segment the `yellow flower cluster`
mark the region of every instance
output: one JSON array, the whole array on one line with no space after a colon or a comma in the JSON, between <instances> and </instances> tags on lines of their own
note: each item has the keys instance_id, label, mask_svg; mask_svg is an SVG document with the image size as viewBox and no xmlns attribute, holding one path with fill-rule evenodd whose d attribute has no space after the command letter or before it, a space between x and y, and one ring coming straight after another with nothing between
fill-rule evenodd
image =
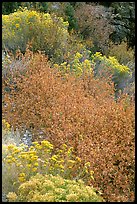
<instances>
[{"instance_id":1,"label":"yellow flower cluster","mask_svg":"<svg viewBox=\"0 0 137 204\"><path fill-rule=\"evenodd\" d=\"M86 166L83 166L81 159L73 154L73 148L69 147L65 144L62 145L60 149L54 150L52 144L48 141L44 140L40 142L34 142L33 141L32 146L28 147L27 146L22 144L18 147L15 145L11 144L6 147L3 148L3 155L5 155L3 159L3 162L9 169L13 167L16 168L16 173L18 177L18 182L23 182L27 180L30 176L34 175L38 172L41 172L43 174L47 173L49 174L56 175L58 174L68 179L81 178L86 181L91 179L90 172L90 164L89 162L84 165Z\"/></svg>"},{"instance_id":2,"label":"yellow flower cluster","mask_svg":"<svg viewBox=\"0 0 137 204\"><path fill-rule=\"evenodd\" d=\"M32 177L26 182L25 182L19 186L17 194L13 192L9 192L8 196L9 202L12 201L18 200L20 203L20 201L25 202L64 202L62 201L71 202L102 202L104 201L101 196L96 194L94 188L89 186L85 185L82 180L75 181L75 180L64 179L58 175L56 176L50 175L46 175L36 174L36 175Z\"/></svg>"},{"instance_id":3,"label":"yellow flower cluster","mask_svg":"<svg viewBox=\"0 0 137 204\"><path fill-rule=\"evenodd\" d=\"M68 62L64 62L59 65L58 64L54 64L54 67L58 69L63 73L66 74L64 73L72 72L75 76L79 77L83 75L84 74L90 74L88 75L92 74L93 69L92 68L92 64L90 60L86 59L82 62L79 60L84 56L78 52L77 52L74 57L73 61L72 61L71 65L69 64L66 63Z\"/></svg>"},{"instance_id":4,"label":"yellow flower cluster","mask_svg":"<svg viewBox=\"0 0 137 204\"><path fill-rule=\"evenodd\" d=\"M16 193L12 192L9 192L7 196L7 199L11 202L12 202L16 201L17 197Z\"/></svg>"},{"instance_id":5,"label":"yellow flower cluster","mask_svg":"<svg viewBox=\"0 0 137 204\"><path fill-rule=\"evenodd\" d=\"M7 130L8 131L9 131L11 126L10 125L4 118L2 121L2 124L3 128Z\"/></svg>"},{"instance_id":6,"label":"yellow flower cluster","mask_svg":"<svg viewBox=\"0 0 137 204\"><path fill-rule=\"evenodd\" d=\"M19 24L14 25L17 27L15 28L19 28Z\"/></svg>"},{"instance_id":7,"label":"yellow flower cluster","mask_svg":"<svg viewBox=\"0 0 137 204\"><path fill-rule=\"evenodd\" d=\"M26 181L25 177L26 177L25 173L20 173L18 177L18 179L21 183L22 182Z\"/></svg>"},{"instance_id":8,"label":"yellow flower cluster","mask_svg":"<svg viewBox=\"0 0 137 204\"><path fill-rule=\"evenodd\" d=\"M120 72L124 72L127 73L125 72L129 73L130 71L129 67L128 67L124 65L119 64L119 63L115 57L108 56L110 57L107 59L108 62L113 64L114 68L118 70Z\"/></svg>"},{"instance_id":9,"label":"yellow flower cluster","mask_svg":"<svg viewBox=\"0 0 137 204\"><path fill-rule=\"evenodd\" d=\"M122 74L120 73L130 74L130 70L129 67L125 66L126 65L121 65L118 61L114 56L109 56L108 58L105 56L101 56L103 55L99 52L97 52L93 55L92 56L93 63L94 62L98 61L96 60L100 60L100 61L105 63L107 65L112 68L112 71L116 71L117 73Z\"/></svg>"},{"instance_id":10,"label":"yellow flower cluster","mask_svg":"<svg viewBox=\"0 0 137 204\"><path fill-rule=\"evenodd\" d=\"M28 43L30 41L33 48L33 50L45 50L47 55L48 54L52 52L52 56L57 59L57 60L61 58L62 52L67 45L67 40L69 35L68 30L68 22L63 22L63 18L55 16L56 15L52 16L51 14L47 13L40 13L36 11L32 10L28 10L27 8L20 8L19 10L15 12L8 15L2 15L2 25L3 23L2 31L3 39L2 43L3 49L5 44L8 45L8 50L12 50L14 46L15 52L19 47L21 51L25 51ZM56 36L51 34L56 33Z\"/></svg>"}]
</instances>

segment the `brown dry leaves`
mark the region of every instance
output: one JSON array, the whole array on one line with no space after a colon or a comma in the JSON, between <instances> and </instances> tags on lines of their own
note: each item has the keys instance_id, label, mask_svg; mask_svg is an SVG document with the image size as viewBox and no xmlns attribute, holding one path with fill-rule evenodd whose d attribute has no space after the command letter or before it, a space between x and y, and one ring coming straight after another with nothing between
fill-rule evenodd
<instances>
[{"instance_id":1,"label":"brown dry leaves","mask_svg":"<svg viewBox=\"0 0 137 204\"><path fill-rule=\"evenodd\" d=\"M3 79L3 92L4 100L7 106L3 106L3 117L12 125L19 128L24 127L28 128L33 127L34 137L33 139L39 139L37 132L41 129L44 133L44 137L48 138L55 146L60 146L60 144L65 143L74 147L76 154L86 161L90 161L92 165L91 168L94 172L95 181L93 183L94 187L101 190L105 199L109 201L133 201L134 197L134 180L135 154L134 150L135 146L134 139L134 103L130 102L125 111L125 100L124 98L115 103L113 95L114 97L113 85L109 85L105 80L97 80L91 76L89 77L86 76L82 79L77 79L70 75L62 76L61 73L54 69L50 68L46 57L40 54L35 54L30 61L29 65L29 69L26 70L25 76L21 76L19 72L16 71L15 75L12 79L17 85L17 91L13 87L10 95L5 90L5 79ZM11 86L9 82L7 86Z\"/></svg>"}]
</instances>

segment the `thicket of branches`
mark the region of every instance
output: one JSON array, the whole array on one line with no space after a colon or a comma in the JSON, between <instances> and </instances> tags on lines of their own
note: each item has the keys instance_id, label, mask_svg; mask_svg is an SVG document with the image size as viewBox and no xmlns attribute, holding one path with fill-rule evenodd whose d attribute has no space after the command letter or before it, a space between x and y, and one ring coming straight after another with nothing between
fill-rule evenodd
<instances>
[{"instance_id":1,"label":"thicket of branches","mask_svg":"<svg viewBox=\"0 0 137 204\"><path fill-rule=\"evenodd\" d=\"M28 70L27 68L22 72L18 69L14 70L11 75L10 70L3 79L3 109L2 113L4 118L15 128L18 128L21 132L22 128L31 130L33 134L33 140L40 140L39 135L39 130L43 131L43 138L49 140L57 147L64 143L73 146L77 155L81 157L85 162L90 160L94 173L94 186L103 192L103 197L109 201L122 201L133 200L134 192L134 177L135 159L134 148L135 144L134 129L134 102L130 101L126 96L116 102L114 99L114 85L104 79L95 79L92 74L89 76L83 76L83 78L77 78L69 74L62 75L62 73L55 69L50 68L47 58L40 53L34 55L28 51L22 60L22 65L29 58ZM6 89L7 85L10 89Z\"/></svg>"}]
</instances>

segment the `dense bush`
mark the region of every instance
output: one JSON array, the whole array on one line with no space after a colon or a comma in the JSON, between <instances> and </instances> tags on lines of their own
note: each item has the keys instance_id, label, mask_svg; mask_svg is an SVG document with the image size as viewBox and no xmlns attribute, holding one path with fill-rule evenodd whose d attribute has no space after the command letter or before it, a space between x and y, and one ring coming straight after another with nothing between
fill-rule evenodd
<instances>
[{"instance_id":1,"label":"dense bush","mask_svg":"<svg viewBox=\"0 0 137 204\"><path fill-rule=\"evenodd\" d=\"M123 90L127 85L128 80L131 79L132 75L130 68L125 65L119 63L117 59L113 56L109 56L108 59L105 55L103 56L100 52L96 52L93 56L92 54L92 60L94 63L94 75L98 77L100 76L100 77L104 76L110 78L108 77L112 76L112 80L114 83L116 90L117 93L119 90L123 91ZM124 85L120 86L122 82L122 84Z\"/></svg>"},{"instance_id":2,"label":"dense bush","mask_svg":"<svg viewBox=\"0 0 137 204\"><path fill-rule=\"evenodd\" d=\"M106 11L105 7L97 5L89 5L84 2L83 1L80 5L75 8L75 12L74 17L76 18L78 25L78 31L86 40L94 42L93 43L93 47L91 47L93 51L100 51L104 53L106 53L108 48L109 42L109 37L112 32L113 32L113 28L111 25L110 19L109 16L110 14L106 12Z\"/></svg>"},{"instance_id":3,"label":"dense bush","mask_svg":"<svg viewBox=\"0 0 137 204\"><path fill-rule=\"evenodd\" d=\"M95 189L91 187L87 186L85 186L83 181L81 180L75 181L63 179L62 177L58 176L46 175L44 176L40 174L37 174L37 175L30 178L30 180L24 183L19 186L17 194L15 192L11 192L8 194L8 198L10 202L14 201L15 202L66 202L64 201L71 202L103 202L103 199L98 195L96 193Z\"/></svg>"},{"instance_id":4,"label":"dense bush","mask_svg":"<svg viewBox=\"0 0 137 204\"><path fill-rule=\"evenodd\" d=\"M2 14L7 15L10 13L14 12L15 10L15 9L19 8L20 5L21 7L21 2L11 2L5 3L7 2L2 2Z\"/></svg>"},{"instance_id":5,"label":"dense bush","mask_svg":"<svg viewBox=\"0 0 137 204\"><path fill-rule=\"evenodd\" d=\"M83 184L89 184L93 177L93 172L90 167L90 161L84 164L80 158L76 156L73 152L73 148L68 146L64 144L59 149L55 149L51 143L46 140L39 142L33 142L30 147L22 143L18 144L19 138L16 138L16 134L12 132L12 130L9 123L4 120L2 122L3 127L2 128L3 137L2 154L2 186L3 194L7 194L11 195L10 191L17 192L18 187L23 183L29 180L33 176L39 173L42 175L49 174L49 176L54 175L59 175L63 177L61 178L67 179L71 179L70 183L74 184L74 180L82 179ZM5 134L8 139L9 140L5 140ZM41 182L41 189L43 187ZM68 193L66 190L66 196ZM83 198L78 198L78 200ZM94 198L95 199L96 195Z\"/></svg>"},{"instance_id":6,"label":"dense bush","mask_svg":"<svg viewBox=\"0 0 137 204\"><path fill-rule=\"evenodd\" d=\"M115 56L119 63L122 64L127 65L127 63L132 62L134 62L134 53L133 49L130 48L128 49L127 43L123 41L122 42L122 43L118 45L116 44L111 44L109 48L109 52L108 55L111 56Z\"/></svg>"},{"instance_id":7,"label":"dense bush","mask_svg":"<svg viewBox=\"0 0 137 204\"><path fill-rule=\"evenodd\" d=\"M61 65L55 64L54 63L54 68L58 68L58 70L59 70L64 74L70 73L76 75L74 76L80 77L86 74L87 75L89 74L90 76L93 71L91 60L85 59L89 57L87 56L86 55L89 55L88 51L83 52L83 54L80 54L78 51L73 57L74 59L69 63L65 62L60 64ZM84 55L85 54L85 57Z\"/></svg>"},{"instance_id":8,"label":"dense bush","mask_svg":"<svg viewBox=\"0 0 137 204\"><path fill-rule=\"evenodd\" d=\"M38 172L44 174L49 174L56 175L58 174L67 179L81 179L84 181L89 183L92 180L93 176L93 171L91 171L90 166L90 162L88 162L84 164L80 158L75 156L74 152L72 147L69 148L66 144L64 144L58 149L53 148L53 145L49 142L45 140L40 141L42 142L32 142L32 144L30 147L22 143L17 146L15 145L17 144L10 144L6 146L3 147L3 165L9 170L9 174L12 178L12 173L13 167L15 171L16 169L16 177L18 177L17 181L24 182L22 181L27 180L31 177L30 176L34 175ZM5 174L4 178L7 177ZM24 176L19 176L22 175Z\"/></svg>"},{"instance_id":9,"label":"dense bush","mask_svg":"<svg viewBox=\"0 0 137 204\"><path fill-rule=\"evenodd\" d=\"M113 9L113 17L112 24L113 24L115 28L113 34L112 32L111 38L114 43L121 43L125 38L127 41L128 47L135 48L135 2L112 2L111 6Z\"/></svg>"},{"instance_id":10,"label":"dense bush","mask_svg":"<svg viewBox=\"0 0 137 204\"><path fill-rule=\"evenodd\" d=\"M13 190L16 191L20 184L24 182L29 180L31 176L33 176L39 173L43 175L45 174L54 175L59 175L66 179L76 180L81 178L86 184L90 183L93 178L93 172L90 168L90 161L84 164L80 158L74 155L72 147L68 147L64 144L58 149L54 149L52 144L45 140L40 141L42 142L33 142L30 147L22 143L17 146L16 144L2 145L3 149L2 154L3 158L2 162L3 168L3 182L2 180L3 193L7 194L9 192Z\"/></svg>"},{"instance_id":11,"label":"dense bush","mask_svg":"<svg viewBox=\"0 0 137 204\"><path fill-rule=\"evenodd\" d=\"M15 73L12 77L17 86L17 91L11 86L11 90L10 94L5 91L5 82L3 79L3 91L5 106L3 106L3 116L14 128L18 127L19 129L23 128L30 129L34 134L32 140L39 139L39 131L43 130L43 138L47 139L54 144L55 147L59 147L61 144L66 143L74 148L74 151L77 156L82 158L84 162L91 161L91 168L94 172L94 181L91 181L95 187L103 192L103 197L108 201L134 201L134 177L135 157L134 150L135 144L134 125L134 103L124 96L116 102L114 99L114 85L104 79L95 79L92 74L87 76L86 74L80 78L76 78L68 73L67 75L63 75L59 70L50 68L46 58L40 54L35 54L30 57L29 67L24 76L20 75L19 71Z\"/></svg>"},{"instance_id":12,"label":"dense bush","mask_svg":"<svg viewBox=\"0 0 137 204\"><path fill-rule=\"evenodd\" d=\"M58 16L61 17L59 16L63 17L64 20L69 22L68 30L71 31L72 29L77 30L78 28L77 22L74 16L75 11L73 6L72 6L70 2L47 2L48 6L48 12L50 13L54 13Z\"/></svg>"},{"instance_id":13,"label":"dense bush","mask_svg":"<svg viewBox=\"0 0 137 204\"><path fill-rule=\"evenodd\" d=\"M55 15L51 15L48 13L39 13L35 11L27 10L26 8L18 10L18 11L8 15L2 15L2 37L3 37L2 41L2 45L3 49L7 48L9 50L14 52L18 49L25 53L28 42L31 42L32 50L35 51L39 50L44 51L46 55L47 54L49 58L51 58L57 62L62 62L64 53L66 52L67 46L68 33L67 29L68 25L68 22L63 22L63 18L61 17L56 17Z\"/></svg>"}]
</instances>

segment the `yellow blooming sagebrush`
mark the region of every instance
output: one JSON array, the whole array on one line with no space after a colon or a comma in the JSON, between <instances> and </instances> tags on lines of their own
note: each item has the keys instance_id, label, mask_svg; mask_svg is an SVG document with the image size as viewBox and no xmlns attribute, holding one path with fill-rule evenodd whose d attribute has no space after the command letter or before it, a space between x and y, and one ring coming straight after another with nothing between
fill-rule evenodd
<instances>
[{"instance_id":1,"label":"yellow blooming sagebrush","mask_svg":"<svg viewBox=\"0 0 137 204\"><path fill-rule=\"evenodd\" d=\"M99 195L97 195L94 188L89 186L87 186L80 180L76 181L72 180L64 179L58 175L57 176L36 174L36 175L32 177L27 181L20 185L16 193L12 192L9 192L7 196L9 202L13 201L24 202L60 202L64 201L69 202L104 202L103 198Z\"/></svg>"},{"instance_id":2,"label":"yellow blooming sagebrush","mask_svg":"<svg viewBox=\"0 0 137 204\"><path fill-rule=\"evenodd\" d=\"M16 193L10 192L9 192L7 196L8 200L11 202L12 202L16 201L17 197Z\"/></svg>"},{"instance_id":3,"label":"yellow blooming sagebrush","mask_svg":"<svg viewBox=\"0 0 137 204\"><path fill-rule=\"evenodd\" d=\"M113 76L114 83L118 84L119 82L123 80L127 77L131 77L131 72L129 67L119 63L117 59L116 60L115 56L111 56L107 57L105 55L103 56L100 52L96 52L93 56L92 54L92 61L94 65L95 69L95 73L99 75L102 73L104 73L106 77L107 76L107 72L108 74Z\"/></svg>"},{"instance_id":4,"label":"yellow blooming sagebrush","mask_svg":"<svg viewBox=\"0 0 137 204\"><path fill-rule=\"evenodd\" d=\"M69 34L68 31L68 22L64 22L62 17L57 17L56 15L52 15L48 13L40 13L36 11L32 10L28 10L27 8L22 8L20 7L17 11L8 15L2 15L2 35L3 37L2 46L4 49L5 44L9 50L14 52L15 53L18 48L23 52L26 51L27 45L30 41L34 52L35 51L40 50L45 51L46 54L51 58L57 62L58 62L62 61L63 53L66 48L67 51L67 42ZM53 35L54 32L57 35Z\"/></svg>"},{"instance_id":5,"label":"yellow blooming sagebrush","mask_svg":"<svg viewBox=\"0 0 137 204\"><path fill-rule=\"evenodd\" d=\"M72 181L75 179L82 179L85 183L90 181L93 180L93 172L92 172L90 167L90 163L88 161L84 166L82 163L81 159L73 154L73 148L69 147L65 144L64 144L59 148L61 149L53 149L53 145L48 141L44 140L45 141L38 142L34 142L33 141L32 146L28 147L26 145L22 145L22 144L18 146L11 144L3 147L3 154L4 156L2 161L3 163L4 168L10 176L9 182L11 187L15 182L16 184L16 189L20 184L25 182L29 180L32 176L35 176L38 172L42 175L52 175L54 176L59 175L63 177L65 179L71 179ZM59 177L58 185L59 184L63 184L64 180ZM49 181L44 185L49 186L48 183L52 183ZM4 179L6 179L6 174L3 174ZM42 197L42 201L43 199L45 200L46 199ZM32 200L36 200L33 197ZM30 202L31 198L29 198ZM50 198L51 199L47 198L52 200L50 196ZM8 181L7 184L8 186Z\"/></svg>"},{"instance_id":6,"label":"yellow blooming sagebrush","mask_svg":"<svg viewBox=\"0 0 137 204\"><path fill-rule=\"evenodd\" d=\"M6 128L6 131L9 131L11 126L10 125L4 118L2 121L2 125L5 130Z\"/></svg>"},{"instance_id":7,"label":"yellow blooming sagebrush","mask_svg":"<svg viewBox=\"0 0 137 204\"><path fill-rule=\"evenodd\" d=\"M77 77L81 77L81 76L86 74L91 75L93 71L93 62L92 64L91 60L84 58L86 59L82 59L84 55L84 51L83 54L81 54L78 52L76 52L76 53L73 57L72 61L70 63L64 62L59 65L58 64L54 64L54 68L56 68L60 70L62 74L66 75L67 73L71 72L71 74L73 74ZM88 50L88 54L90 53Z\"/></svg>"}]
</instances>

